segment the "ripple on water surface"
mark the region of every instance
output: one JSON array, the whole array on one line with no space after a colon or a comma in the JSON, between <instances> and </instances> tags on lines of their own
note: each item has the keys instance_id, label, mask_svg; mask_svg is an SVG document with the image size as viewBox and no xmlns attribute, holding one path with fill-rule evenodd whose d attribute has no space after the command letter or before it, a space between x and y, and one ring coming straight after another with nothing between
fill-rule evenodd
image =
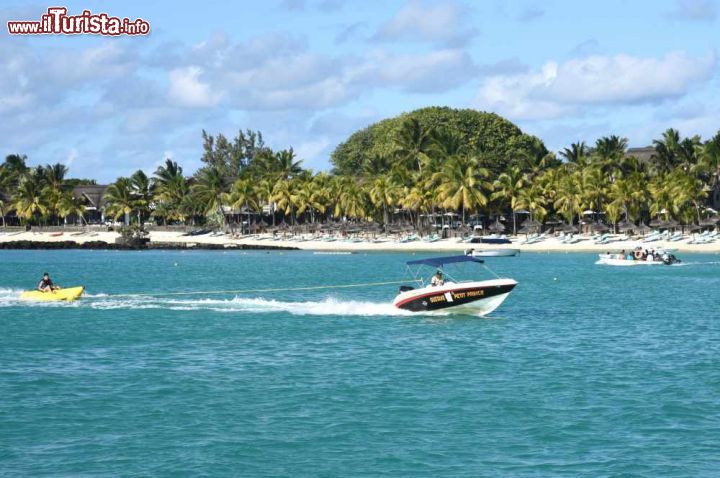
<instances>
[{"instance_id":1,"label":"ripple on water surface","mask_svg":"<svg viewBox=\"0 0 720 478\"><path fill-rule=\"evenodd\" d=\"M0 251L5 265L0 275L0 465L7 475L118 474L264 476L717 476L717 444L720 440L720 376L717 301L720 272L717 256L687 256L684 267L618 268L594 266L594 255L527 254L490 263L498 273L516 278L521 283L492 318L411 316L388 305L396 292L393 286L349 291L272 293L252 296L146 297L137 294L158 291L238 289L268 285L286 287L401 279L405 254L375 254L331 257L308 254L50 251L46 252ZM59 282L88 284L89 298L73 304L28 304L17 301L17 294L47 268Z\"/></svg>"}]
</instances>

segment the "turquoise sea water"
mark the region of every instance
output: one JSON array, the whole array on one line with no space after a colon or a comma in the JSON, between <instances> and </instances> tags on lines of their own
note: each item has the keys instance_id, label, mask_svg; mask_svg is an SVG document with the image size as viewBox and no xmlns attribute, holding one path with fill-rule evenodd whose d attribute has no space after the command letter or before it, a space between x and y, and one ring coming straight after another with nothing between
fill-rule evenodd
<instances>
[{"instance_id":1,"label":"turquoise sea water","mask_svg":"<svg viewBox=\"0 0 720 478\"><path fill-rule=\"evenodd\" d=\"M530 254L487 261L496 272L521 282L505 303L489 318L406 315L391 308L396 286L258 294L155 298L108 295L177 291L312 286L403 279L406 254L313 255L307 252L220 252L0 251L0 475L229 476L389 476L426 477L449 476L717 476L720 466L720 255L681 255L686 265L625 268L594 266L594 254ZM90 296L73 304L30 305L16 301L20 289L34 286L44 269L65 285L86 284Z\"/></svg>"}]
</instances>

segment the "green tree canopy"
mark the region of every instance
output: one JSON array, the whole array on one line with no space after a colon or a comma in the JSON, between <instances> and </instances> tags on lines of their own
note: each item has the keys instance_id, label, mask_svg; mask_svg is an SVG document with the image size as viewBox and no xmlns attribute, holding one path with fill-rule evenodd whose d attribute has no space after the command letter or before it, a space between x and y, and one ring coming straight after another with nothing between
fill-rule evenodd
<instances>
[{"instance_id":1,"label":"green tree canopy","mask_svg":"<svg viewBox=\"0 0 720 478\"><path fill-rule=\"evenodd\" d=\"M525 134L514 124L496 114L467 109L454 109L447 107L427 107L377 122L355 133L337 147L331 156L335 174L356 176L369 169L367 163L373 163L378 158L397 158L399 153L408 153L401 156L409 156L410 147L401 148L397 145L411 144L409 133L415 129L415 143L420 144L413 158L417 163L418 156L436 154L441 161L450 148L452 154L460 150L470 153L483 153L477 157L483 160L482 166L495 175L506 170L508 165L522 163L527 156L544 156L548 152L538 138ZM424 143L427 137L444 140L431 152Z\"/></svg>"}]
</instances>

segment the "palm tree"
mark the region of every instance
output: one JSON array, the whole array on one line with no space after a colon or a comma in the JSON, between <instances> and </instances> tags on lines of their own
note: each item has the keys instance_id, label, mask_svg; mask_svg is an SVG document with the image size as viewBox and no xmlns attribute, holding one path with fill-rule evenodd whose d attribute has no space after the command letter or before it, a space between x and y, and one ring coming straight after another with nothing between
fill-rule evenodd
<instances>
[{"instance_id":1,"label":"palm tree","mask_svg":"<svg viewBox=\"0 0 720 478\"><path fill-rule=\"evenodd\" d=\"M648 193L645 178L639 173L635 173L625 178L621 178L612 184L608 193L609 202L605 206L605 210L609 217L615 211L623 211L626 219L633 222L640 218L642 208L646 203L648 199Z\"/></svg>"},{"instance_id":2,"label":"palm tree","mask_svg":"<svg viewBox=\"0 0 720 478\"><path fill-rule=\"evenodd\" d=\"M150 180L142 170L137 170L130 178L132 188L132 192L135 201L134 205L138 216L138 224L142 229L144 222L144 218L146 214L149 216L150 208L154 195L153 186Z\"/></svg>"},{"instance_id":3,"label":"palm tree","mask_svg":"<svg viewBox=\"0 0 720 478\"><path fill-rule=\"evenodd\" d=\"M384 155L376 154L371 156L364 161L362 165L362 172L365 177L374 177L388 173L392 166L390 159Z\"/></svg>"},{"instance_id":4,"label":"palm tree","mask_svg":"<svg viewBox=\"0 0 720 478\"><path fill-rule=\"evenodd\" d=\"M395 148L394 155L409 169L414 169L422 171L424 164L430 162L430 156L436 147L432 132L431 130L422 126L418 120L414 118L410 118L403 123L394 140Z\"/></svg>"},{"instance_id":5,"label":"palm tree","mask_svg":"<svg viewBox=\"0 0 720 478\"><path fill-rule=\"evenodd\" d=\"M545 207L547 203L545 191L540 184L533 184L520 190L517 198L516 207L530 210L531 219L536 219L542 222L547 213L547 209Z\"/></svg>"},{"instance_id":6,"label":"palm tree","mask_svg":"<svg viewBox=\"0 0 720 478\"><path fill-rule=\"evenodd\" d=\"M198 171L196 183L192 186L191 190L195 200L204 204L204 212L206 215L213 214L219 215L222 227L226 225L225 215L223 209L223 200L228 189L227 179L218 168L212 167L205 167Z\"/></svg>"},{"instance_id":7,"label":"palm tree","mask_svg":"<svg viewBox=\"0 0 720 478\"><path fill-rule=\"evenodd\" d=\"M47 206L43 200L43 196L41 190L41 184L36 175L29 174L20 179L17 190L14 196L13 208L18 216L22 219L29 221L34 218L37 214L44 215L47 211Z\"/></svg>"},{"instance_id":8,"label":"palm tree","mask_svg":"<svg viewBox=\"0 0 720 478\"><path fill-rule=\"evenodd\" d=\"M285 179L277 182L273 190L272 200L281 212L282 210L285 216L290 216L293 225L295 218L294 213L295 206L293 198L294 194L294 183L290 180Z\"/></svg>"},{"instance_id":9,"label":"palm tree","mask_svg":"<svg viewBox=\"0 0 720 478\"><path fill-rule=\"evenodd\" d=\"M711 178L711 187L717 187L720 182L720 130L714 137L707 141L702 150L700 163L708 177Z\"/></svg>"},{"instance_id":10,"label":"palm tree","mask_svg":"<svg viewBox=\"0 0 720 478\"><path fill-rule=\"evenodd\" d=\"M334 214L337 217L345 216L350 218L365 219L368 214L369 196L365 188L359 183L351 178L345 177L339 177L333 183L333 189L337 199L335 203Z\"/></svg>"},{"instance_id":11,"label":"palm tree","mask_svg":"<svg viewBox=\"0 0 720 478\"><path fill-rule=\"evenodd\" d=\"M260 205L266 204L272 217L271 222L274 227L275 225L275 212L273 200L275 183L274 179L268 178L264 178L257 183L257 188L256 188Z\"/></svg>"},{"instance_id":12,"label":"palm tree","mask_svg":"<svg viewBox=\"0 0 720 478\"><path fill-rule=\"evenodd\" d=\"M275 160L279 177L287 180L299 174L303 171L301 166L302 160L296 160L296 155L291 147L289 150L282 150L275 153Z\"/></svg>"},{"instance_id":13,"label":"palm tree","mask_svg":"<svg viewBox=\"0 0 720 478\"><path fill-rule=\"evenodd\" d=\"M574 217L582 211L582 202L581 181L579 173L565 173L559 178L557 186L556 197L553 206L567 221L571 225L574 221Z\"/></svg>"},{"instance_id":14,"label":"palm tree","mask_svg":"<svg viewBox=\"0 0 720 478\"><path fill-rule=\"evenodd\" d=\"M185 197L189 192L189 188L187 180L183 175L183 170L177 163L167 158L165 164L157 168L152 179L152 189L154 193L153 201L155 204L153 215L156 217L162 217L166 224L168 219L174 219L181 220L186 215L181 212L181 205Z\"/></svg>"},{"instance_id":15,"label":"palm tree","mask_svg":"<svg viewBox=\"0 0 720 478\"><path fill-rule=\"evenodd\" d=\"M459 156L468 153L466 143L460 134L448 128L443 128L434 131L433 135L434 146L433 150L440 158L445 159L454 156Z\"/></svg>"},{"instance_id":16,"label":"palm tree","mask_svg":"<svg viewBox=\"0 0 720 478\"><path fill-rule=\"evenodd\" d=\"M565 148L558 153L569 163L573 163L578 165L582 167L583 166L587 165L587 162L589 150L585 142L581 141L582 142L572 143L569 148Z\"/></svg>"},{"instance_id":17,"label":"palm tree","mask_svg":"<svg viewBox=\"0 0 720 478\"><path fill-rule=\"evenodd\" d=\"M81 198L77 198L69 193L64 194L59 206L58 213L65 220L68 216L75 215L80 219L81 223L85 223L87 225L84 215L86 210Z\"/></svg>"},{"instance_id":18,"label":"palm tree","mask_svg":"<svg viewBox=\"0 0 720 478\"><path fill-rule=\"evenodd\" d=\"M389 223L388 208L396 204L402 191L401 186L394 181L389 175L384 175L376 178L373 182L371 187L368 192L370 200L375 207L382 208L383 214L383 225L387 233Z\"/></svg>"},{"instance_id":19,"label":"palm tree","mask_svg":"<svg viewBox=\"0 0 720 478\"><path fill-rule=\"evenodd\" d=\"M490 197L493 200L502 200L507 201L511 209L513 218L513 234L516 234L516 214L518 197L526 182L526 177L521 171L519 167L515 166L510 168L507 172L501 174L493 184L494 191Z\"/></svg>"},{"instance_id":20,"label":"palm tree","mask_svg":"<svg viewBox=\"0 0 720 478\"><path fill-rule=\"evenodd\" d=\"M64 199L65 193L69 192L69 189L65 183L65 177L68 171L66 166L60 163L53 164L55 165L40 166L36 168L37 174L40 178L40 182L43 186L42 191L43 197L47 207L46 214L57 219L57 223L59 226L59 210Z\"/></svg>"},{"instance_id":21,"label":"palm tree","mask_svg":"<svg viewBox=\"0 0 720 478\"><path fill-rule=\"evenodd\" d=\"M23 155L12 154L7 156L4 163L0 167L0 192L4 192L8 193L16 189L21 178L27 174L28 168L26 165L27 156Z\"/></svg>"},{"instance_id":22,"label":"palm tree","mask_svg":"<svg viewBox=\"0 0 720 478\"><path fill-rule=\"evenodd\" d=\"M133 192L133 186L130 178L120 177L114 183L109 186L105 192L104 198L106 202L105 212L115 220L124 214L124 222L127 227L130 223L130 216L135 208L135 198Z\"/></svg>"},{"instance_id":23,"label":"palm tree","mask_svg":"<svg viewBox=\"0 0 720 478\"><path fill-rule=\"evenodd\" d=\"M580 171L581 185L582 194L584 205L596 212L600 211L607 195L607 178L599 167L595 166L588 166Z\"/></svg>"},{"instance_id":24,"label":"palm tree","mask_svg":"<svg viewBox=\"0 0 720 478\"><path fill-rule=\"evenodd\" d=\"M250 215L252 209L257 209L257 195L253 181L249 179L237 179L234 183L227 197L226 201L231 208L239 210L245 207L248 217L248 231L251 220Z\"/></svg>"},{"instance_id":25,"label":"palm tree","mask_svg":"<svg viewBox=\"0 0 720 478\"><path fill-rule=\"evenodd\" d=\"M311 223L315 223L315 211L322 213L326 212L329 196L326 194L327 190L322 183L322 180L317 181L315 177L300 182L295 189L291 199L297 208L296 213L301 216L309 211Z\"/></svg>"},{"instance_id":26,"label":"palm tree","mask_svg":"<svg viewBox=\"0 0 720 478\"><path fill-rule=\"evenodd\" d=\"M433 176L433 180L438 184L436 191L438 200L443 207L451 208L457 211L462 211L462 222L465 223L465 211L472 211L479 207L487 204L488 199L482 190L492 190L492 184L485 180L489 175L489 171L485 168L480 167L477 157L455 156L444 163L441 170Z\"/></svg>"},{"instance_id":27,"label":"palm tree","mask_svg":"<svg viewBox=\"0 0 720 478\"><path fill-rule=\"evenodd\" d=\"M680 133L671 127L664 132L661 140L653 140L653 144L655 148L655 153L653 156L655 169L657 173L668 172L676 166L677 162L677 153L680 142Z\"/></svg>"}]
</instances>

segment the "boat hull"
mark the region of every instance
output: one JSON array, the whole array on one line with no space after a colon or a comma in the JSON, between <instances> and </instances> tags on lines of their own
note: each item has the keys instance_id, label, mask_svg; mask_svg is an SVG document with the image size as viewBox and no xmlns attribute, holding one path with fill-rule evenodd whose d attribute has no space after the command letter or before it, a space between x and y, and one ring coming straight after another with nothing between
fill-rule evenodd
<instances>
[{"instance_id":1,"label":"boat hull","mask_svg":"<svg viewBox=\"0 0 720 478\"><path fill-rule=\"evenodd\" d=\"M595 263L599 265L604 265L622 267L642 266L661 265L667 265L662 261L654 261L636 260L618 259L606 258L602 257Z\"/></svg>"},{"instance_id":2,"label":"boat hull","mask_svg":"<svg viewBox=\"0 0 720 478\"><path fill-rule=\"evenodd\" d=\"M473 251L472 254L473 257L511 257L515 256L520 253L520 249L513 249L507 248L509 249L486 250L480 251Z\"/></svg>"},{"instance_id":3,"label":"boat hull","mask_svg":"<svg viewBox=\"0 0 720 478\"><path fill-rule=\"evenodd\" d=\"M65 288L49 292L42 292L37 290L31 291L26 291L21 293L20 298L21 300L45 302L64 301L72 301L78 299L82 294L84 290L83 286L75 287Z\"/></svg>"},{"instance_id":4,"label":"boat hull","mask_svg":"<svg viewBox=\"0 0 720 478\"><path fill-rule=\"evenodd\" d=\"M446 284L442 286L434 287L429 286L400 293L394 300L394 305L399 308L413 312L427 312L440 311L482 316L486 315L498 308L517 284L513 279L493 279L493 280Z\"/></svg>"}]
</instances>

